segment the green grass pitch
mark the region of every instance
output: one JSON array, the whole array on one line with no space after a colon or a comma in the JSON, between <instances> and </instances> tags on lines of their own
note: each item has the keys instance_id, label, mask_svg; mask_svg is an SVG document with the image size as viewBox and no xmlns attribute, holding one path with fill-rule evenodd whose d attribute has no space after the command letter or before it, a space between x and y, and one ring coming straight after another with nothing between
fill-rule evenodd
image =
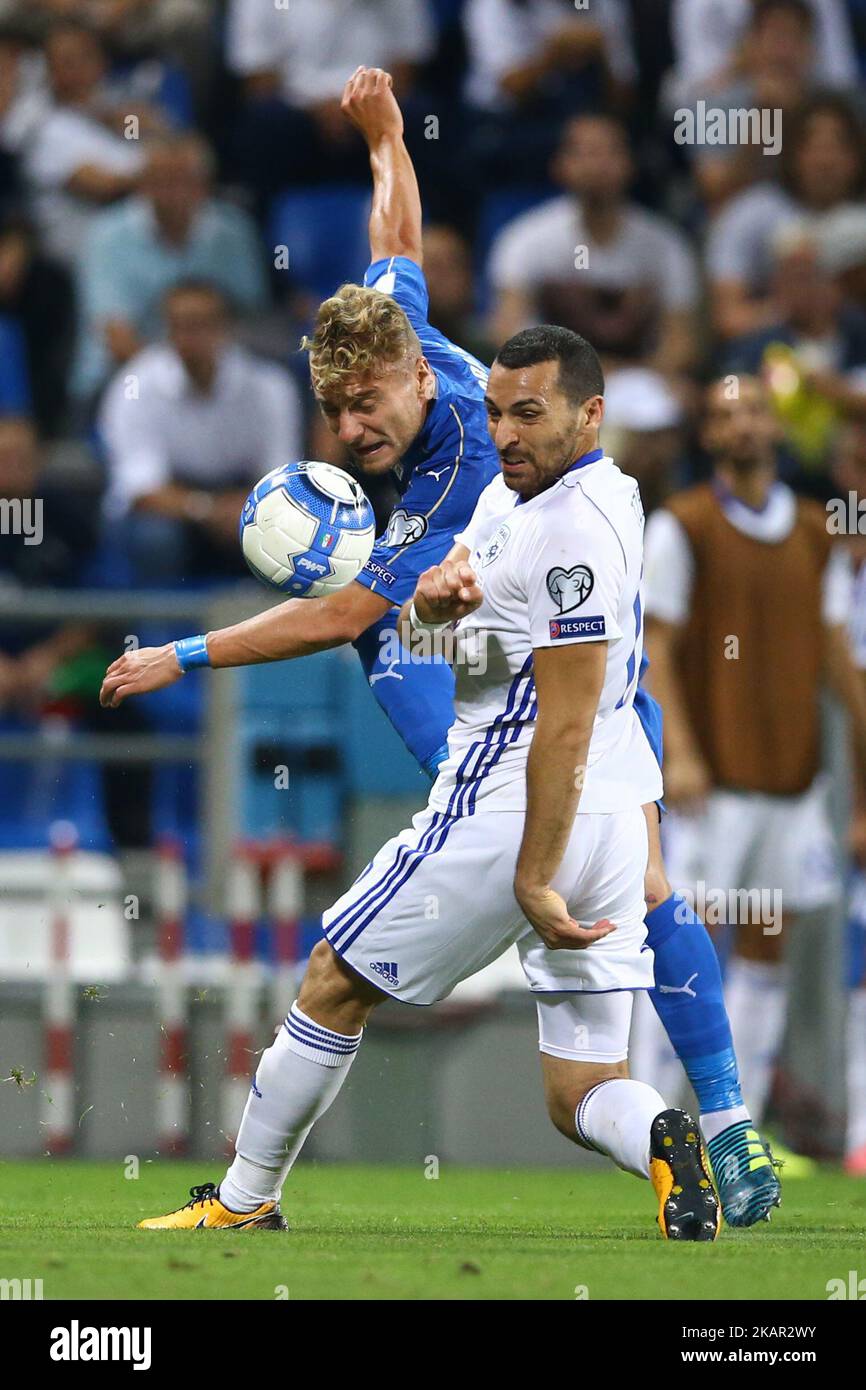
<instances>
[{"instance_id":1,"label":"green grass pitch","mask_svg":"<svg viewBox=\"0 0 866 1390\"><path fill-rule=\"evenodd\" d=\"M125 1179L123 1164L44 1160L0 1162L0 1278L42 1278L44 1299L423 1299L719 1299L825 1300L828 1281L862 1268L866 1220L866 1184L830 1171L785 1185L783 1209L767 1224L746 1232L725 1229L714 1246L663 1243L654 1223L654 1199L649 1185L614 1171L474 1170L441 1166L439 1179L425 1179L423 1168L298 1165L284 1192L283 1209L293 1229L283 1233L139 1232L136 1220L180 1206L190 1185L218 1177L220 1165L165 1161L142 1162L138 1180Z\"/></svg>"}]
</instances>

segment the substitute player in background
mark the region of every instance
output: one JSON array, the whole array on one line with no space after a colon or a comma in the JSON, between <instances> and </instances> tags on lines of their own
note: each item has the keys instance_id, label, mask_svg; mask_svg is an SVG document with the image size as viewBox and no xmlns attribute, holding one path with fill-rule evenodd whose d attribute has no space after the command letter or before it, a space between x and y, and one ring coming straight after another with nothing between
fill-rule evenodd
<instances>
[{"instance_id":1,"label":"substitute player in background","mask_svg":"<svg viewBox=\"0 0 866 1390\"><path fill-rule=\"evenodd\" d=\"M490 439L484 400L486 368L427 323L427 292L422 270L421 204L414 172L402 138L402 117L385 72L359 69L346 86L342 104L369 144L374 183L369 235L373 260L362 287L347 285L321 305L309 347L313 388L327 423L347 447L361 474L391 471L403 496L362 574L339 593L323 599L290 601L235 626L161 648L144 648L119 658L108 670L101 697L106 706L174 682L193 663L224 667L291 658L351 641L357 646L377 699L417 759L433 774L445 755L445 739L453 717L454 678L447 662L387 664L388 679L382 661L402 603L413 593L419 573L448 554L453 536L465 526L484 487L499 471L497 452ZM678 982L697 974L698 986L692 994L654 992L653 1000L696 1091L701 1109L721 1131L730 1131L730 1150L745 1154L759 1141L743 1104L715 950L700 920L667 881L660 855L658 807L651 801L645 808L651 853L645 888L649 937L662 978ZM726 1220L750 1226L779 1202L779 1185L764 1151L717 1174ZM661 711L638 684L634 700L647 737L661 760ZM534 415L526 410L518 422L531 435ZM634 619L637 639L643 631L639 604Z\"/></svg>"},{"instance_id":2,"label":"substitute player in background","mask_svg":"<svg viewBox=\"0 0 866 1390\"><path fill-rule=\"evenodd\" d=\"M866 695L851 656L847 631L849 584L844 554L834 547L825 512L814 502L796 496L776 475L779 428L761 381L743 375L714 382L706 397L701 441L714 462L711 480L674 495L648 520L646 548L647 636L654 692L665 706L665 786L671 807L665 848L672 881L684 885L700 884L740 904L745 894L771 889L779 901L764 904L772 916L738 922L726 979L727 1002L741 1066L744 1098L760 1123L784 1029L787 997L784 944L799 915L824 913L841 895L839 866L820 773L819 695L824 684L835 692L849 715L862 785L866 758ZM706 1133L715 1172L724 1163L726 1136Z\"/></svg>"},{"instance_id":3,"label":"substitute player in background","mask_svg":"<svg viewBox=\"0 0 866 1390\"><path fill-rule=\"evenodd\" d=\"M845 1150L845 1170L854 1176L866 1177L866 787L855 783L855 816L849 840L853 863L848 885L849 942L847 982L849 987L847 1027L847 1120ZM860 533L859 526L850 528L842 539L854 567L849 630L853 659L863 686L866 691L866 536ZM866 425L851 421L842 429L837 443L833 477L842 499L848 504L853 496L860 508L866 498Z\"/></svg>"},{"instance_id":4,"label":"substitute player in background","mask_svg":"<svg viewBox=\"0 0 866 1390\"><path fill-rule=\"evenodd\" d=\"M489 485L443 564L425 570L399 618L405 643L456 624L456 713L444 760L424 811L383 847L351 887L323 916L325 939L314 947L301 989L275 1041L259 1061L237 1138L235 1159L219 1187L201 1185L178 1211L140 1223L145 1229L283 1227L279 1202L284 1181L313 1123L330 1106L347 1075L372 1009L389 996L416 1005L431 1005L516 943L536 1002L546 1097L553 1123L575 1143L605 1153L624 1169L652 1180L659 1199L658 1225L670 1240L714 1240L721 1220L695 1122L645 1083L628 1078L626 1061L633 992L653 985L651 952L645 948L644 879L649 841L642 805L661 796L661 771L633 706L643 639L638 621L644 524L638 488L597 446L604 382L596 353L585 340L563 328L544 327L519 334L503 346L491 371L486 403L503 473ZM471 671L459 656L464 646L486 651L487 663ZM534 426L517 450L513 441L531 412Z\"/></svg>"}]
</instances>

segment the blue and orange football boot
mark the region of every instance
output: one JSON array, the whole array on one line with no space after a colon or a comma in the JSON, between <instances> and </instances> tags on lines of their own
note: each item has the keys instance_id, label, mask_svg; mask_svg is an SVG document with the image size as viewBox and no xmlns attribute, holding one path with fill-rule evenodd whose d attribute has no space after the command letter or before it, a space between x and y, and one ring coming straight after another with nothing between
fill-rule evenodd
<instances>
[{"instance_id":1,"label":"blue and orange football boot","mask_svg":"<svg viewBox=\"0 0 866 1390\"><path fill-rule=\"evenodd\" d=\"M138 1223L138 1229L154 1230L199 1229L244 1230L287 1230L288 1226L277 1202L265 1202L251 1212L241 1213L232 1211L221 1203L217 1186L211 1182L190 1188L191 1200L182 1207L163 1216L146 1219Z\"/></svg>"},{"instance_id":2,"label":"blue and orange football boot","mask_svg":"<svg viewBox=\"0 0 866 1390\"><path fill-rule=\"evenodd\" d=\"M700 1133L697 1125L687 1113L671 1107L655 1117L650 1130L650 1177L659 1201L658 1224L663 1236L669 1240L696 1241L715 1241L721 1222L721 1212L714 1188L705 1164Z\"/></svg>"},{"instance_id":3,"label":"blue and orange football boot","mask_svg":"<svg viewBox=\"0 0 866 1390\"><path fill-rule=\"evenodd\" d=\"M749 1227L760 1221L769 1221L772 1209L781 1205L781 1187L777 1170L783 1166L783 1161L776 1158L767 1143L752 1126L751 1121L743 1121L730 1126L706 1145L720 1199L725 1222L734 1227Z\"/></svg>"}]
</instances>

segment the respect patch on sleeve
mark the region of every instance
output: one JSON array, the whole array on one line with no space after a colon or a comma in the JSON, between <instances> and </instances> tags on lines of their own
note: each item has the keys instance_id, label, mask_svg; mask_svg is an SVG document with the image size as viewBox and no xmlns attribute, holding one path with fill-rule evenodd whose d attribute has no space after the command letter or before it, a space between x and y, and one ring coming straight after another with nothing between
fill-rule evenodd
<instances>
[{"instance_id":1,"label":"respect patch on sleeve","mask_svg":"<svg viewBox=\"0 0 866 1390\"><path fill-rule=\"evenodd\" d=\"M606 625L604 615L553 619L549 621L549 632L551 640L566 640L580 638L603 638L606 634Z\"/></svg>"},{"instance_id":2,"label":"respect patch on sleeve","mask_svg":"<svg viewBox=\"0 0 866 1390\"><path fill-rule=\"evenodd\" d=\"M357 578L362 579L366 577L379 580L383 584L388 587L392 586L396 581L396 577L392 571L376 561L371 559L365 565Z\"/></svg>"}]
</instances>

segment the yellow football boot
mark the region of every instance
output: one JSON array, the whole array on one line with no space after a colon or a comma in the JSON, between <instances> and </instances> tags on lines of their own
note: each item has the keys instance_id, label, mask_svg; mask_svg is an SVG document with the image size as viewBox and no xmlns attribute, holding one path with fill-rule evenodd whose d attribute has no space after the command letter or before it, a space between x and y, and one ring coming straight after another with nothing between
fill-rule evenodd
<instances>
[{"instance_id":1,"label":"yellow football boot","mask_svg":"<svg viewBox=\"0 0 866 1390\"><path fill-rule=\"evenodd\" d=\"M219 1199L217 1186L211 1182L190 1188L191 1200L180 1208L163 1216L146 1219L138 1223L138 1229L154 1230L203 1229L244 1230L252 1229L287 1230L288 1226L276 1202L266 1202L251 1212L237 1213L224 1206Z\"/></svg>"},{"instance_id":2,"label":"yellow football boot","mask_svg":"<svg viewBox=\"0 0 866 1390\"><path fill-rule=\"evenodd\" d=\"M658 1224L663 1236L670 1240L699 1241L715 1241L721 1222L721 1212L714 1188L705 1164L698 1126L686 1112L678 1109L668 1109L657 1115L651 1126L650 1177L659 1201Z\"/></svg>"}]
</instances>

